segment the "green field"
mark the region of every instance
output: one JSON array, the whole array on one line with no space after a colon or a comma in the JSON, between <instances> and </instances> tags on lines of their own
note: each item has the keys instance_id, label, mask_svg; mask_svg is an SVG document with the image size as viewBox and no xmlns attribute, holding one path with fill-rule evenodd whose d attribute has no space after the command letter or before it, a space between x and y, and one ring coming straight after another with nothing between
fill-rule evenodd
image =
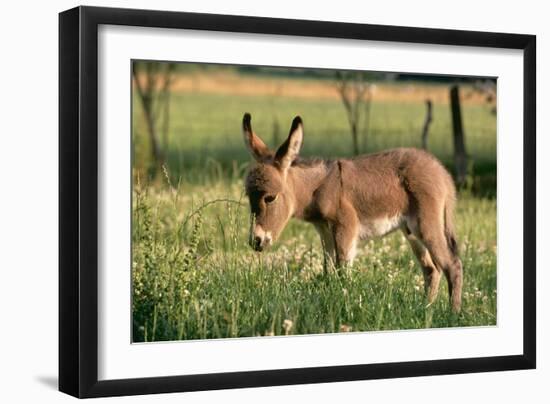
<instances>
[{"instance_id":1,"label":"green field","mask_svg":"<svg viewBox=\"0 0 550 404\"><path fill-rule=\"evenodd\" d=\"M167 140L166 164L173 181L183 180L193 183L204 183L219 179L224 175L241 177L250 158L243 142L241 131L241 122L244 112L251 112L253 128L269 147L276 147L286 138L293 117L300 114L304 121L305 133L302 156L333 157L351 156L352 144L344 108L339 100L316 100L282 97L252 96L232 96L188 93L174 94L170 114L170 136ZM392 147L420 147L425 108L424 103L396 102L372 102L367 134L363 134L360 144L363 152L373 152ZM496 188L496 119L487 105L464 105L462 109L467 151L471 159L474 190L480 194L493 196ZM452 171L453 144L450 106L434 103L433 120L430 128L429 149ZM133 127L135 151L134 166L141 169L148 168L150 151L139 103L134 98L134 112Z\"/></svg>"},{"instance_id":2,"label":"green field","mask_svg":"<svg viewBox=\"0 0 550 404\"><path fill-rule=\"evenodd\" d=\"M242 182L250 158L243 143L240 128L243 112L252 112L254 129L270 145L284 141L292 116L300 114L305 122L304 155L328 157L350 155L351 143L344 111L338 101L246 96L235 97L186 93L173 95L165 171L153 181L146 175L150 171L149 148L139 105L135 103L133 126L134 156L132 305L134 341L151 341L421 328L496 325L496 118L486 106L463 106L463 114L468 152L473 162L467 189L459 194L456 222L461 257L465 268L463 308L459 315L450 313L445 280L441 284L439 299L430 307L425 307L422 272L400 232L385 238L361 243L356 261L350 271L340 276L333 271L324 272L321 245L313 226L292 219L275 246L261 254L253 252L248 245L249 209ZM423 103L373 102L366 151L374 151L390 147L419 145L424 113ZM452 170L452 143L449 106L434 104L434 120L430 135L430 149Z\"/></svg>"}]
</instances>

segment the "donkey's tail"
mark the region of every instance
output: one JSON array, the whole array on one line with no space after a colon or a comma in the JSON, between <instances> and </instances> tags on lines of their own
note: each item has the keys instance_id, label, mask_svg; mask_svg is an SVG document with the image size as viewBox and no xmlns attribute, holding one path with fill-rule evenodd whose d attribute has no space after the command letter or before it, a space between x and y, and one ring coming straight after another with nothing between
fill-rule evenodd
<instances>
[{"instance_id":1,"label":"donkey's tail","mask_svg":"<svg viewBox=\"0 0 550 404\"><path fill-rule=\"evenodd\" d=\"M445 235L447 242L449 248L454 255L458 255L458 247L455 235L454 218L454 211L456 199L454 192L451 196L446 199L444 210L444 226Z\"/></svg>"}]
</instances>

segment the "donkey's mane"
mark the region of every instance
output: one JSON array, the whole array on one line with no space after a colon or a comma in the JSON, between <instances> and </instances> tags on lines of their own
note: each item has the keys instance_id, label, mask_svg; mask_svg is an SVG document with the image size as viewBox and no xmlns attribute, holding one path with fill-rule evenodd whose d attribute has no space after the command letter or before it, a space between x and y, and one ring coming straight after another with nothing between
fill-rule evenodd
<instances>
[{"instance_id":1,"label":"donkey's mane","mask_svg":"<svg viewBox=\"0 0 550 404\"><path fill-rule=\"evenodd\" d=\"M296 168L305 167L303 168L311 167L319 165L323 165L327 166L331 165L332 162L333 164L333 160L322 158L315 157L305 158L301 157L297 157L292 163L292 167L298 167Z\"/></svg>"}]
</instances>

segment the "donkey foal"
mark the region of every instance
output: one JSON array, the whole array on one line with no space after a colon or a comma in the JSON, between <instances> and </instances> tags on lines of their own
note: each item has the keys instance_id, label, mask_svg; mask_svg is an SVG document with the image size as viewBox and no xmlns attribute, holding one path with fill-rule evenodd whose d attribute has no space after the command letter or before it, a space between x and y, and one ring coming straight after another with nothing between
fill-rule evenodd
<instances>
[{"instance_id":1,"label":"donkey foal","mask_svg":"<svg viewBox=\"0 0 550 404\"><path fill-rule=\"evenodd\" d=\"M320 235L325 254L339 267L353 262L358 240L386 235L398 229L404 233L423 270L427 300L430 305L437 297L442 272L446 277L453 311L460 312L463 269L458 253L453 224L453 215L456 193L452 178L437 159L426 151L410 148L400 148L350 159L326 160L317 159L303 160L298 156L303 140L303 124L299 116L293 119L288 138L275 152L271 151L253 131L251 125L251 117L248 113L243 116L243 131L245 143L256 162L249 170L245 185L254 221L251 227L250 244L257 251L261 251L276 240L291 217L302 219L313 224Z\"/></svg>"}]
</instances>

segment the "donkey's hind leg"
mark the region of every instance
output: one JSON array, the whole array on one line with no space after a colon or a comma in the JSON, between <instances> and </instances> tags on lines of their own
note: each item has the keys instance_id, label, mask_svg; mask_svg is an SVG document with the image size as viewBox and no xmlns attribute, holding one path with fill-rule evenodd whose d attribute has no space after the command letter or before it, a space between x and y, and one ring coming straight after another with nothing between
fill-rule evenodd
<instances>
[{"instance_id":1,"label":"donkey's hind leg","mask_svg":"<svg viewBox=\"0 0 550 404\"><path fill-rule=\"evenodd\" d=\"M424 287L427 300L429 307L435 300L437 298L441 276L441 271L434 263L428 250L418 238L408 228L404 228L403 231L418 261L422 268L424 277Z\"/></svg>"},{"instance_id":2,"label":"donkey's hind leg","mask_svg":"<svg viewBox=\"0 0 550 404\"><path fill-rule=\"evenodd\" d=\"M429 251L433 261L437 267L442 269L446 277L448 284L449 296L453 312L459 312L461 307L462 283L463 272L461 261L457 254L453 252L448 243L445 234L443 216L443 207L438 209L433 206L429 209L420 212L419 219L419 228L421 240Z\"/></svg>"},{"instance_id":3,"label":"donkey's hind leg","mask_svg":"<svg viewBox=\"0 0 550 404\"><path fill-rule=\"evenodd\" d=\"M462 262L459 257L455 254L453 254L453 260L451 266L451 270L447 271L446 275L449 287L449 293L453 310L453 311L458 312L460 311L461 305L462 288L463 280L463 269Z\"/></svg>"}]
</instances>

